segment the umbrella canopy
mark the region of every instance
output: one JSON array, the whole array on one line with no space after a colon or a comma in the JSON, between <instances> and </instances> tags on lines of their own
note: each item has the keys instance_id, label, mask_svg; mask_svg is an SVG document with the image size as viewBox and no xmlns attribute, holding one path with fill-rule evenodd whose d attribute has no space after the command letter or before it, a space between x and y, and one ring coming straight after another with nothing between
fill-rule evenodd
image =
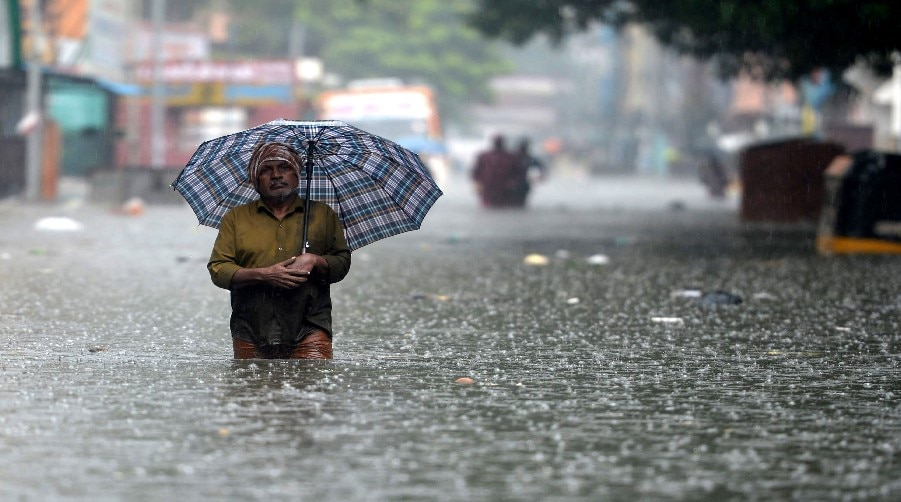
<instances>
[{"instance_id":1,"label":"umbrella canopy","mask_svg":"<svg viewBox=\"0 0 901 502\"><path fill-rule=\"evenodd\" d=\"M248 179L247 164L254 149L259 143L278 142L290 145L303 154L307 169L300 184L310 191L306 199L324 202L335 210L342 222L348 246L353 250L383 238L419 228L427 212L442 193L417 155L388 140L339 121L299 121L278 120L202 143L171 186L186 199L201 224L216 228L227 211L235 206L258 199L259 195Z\"/></svg>"}]
</instances>

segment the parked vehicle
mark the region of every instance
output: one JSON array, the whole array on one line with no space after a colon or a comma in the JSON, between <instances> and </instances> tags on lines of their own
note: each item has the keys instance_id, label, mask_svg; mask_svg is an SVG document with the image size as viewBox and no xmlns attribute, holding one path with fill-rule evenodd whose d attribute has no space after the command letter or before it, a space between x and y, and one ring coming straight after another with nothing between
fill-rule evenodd
<instances>
[{"instance_id":1,"label":"parked vehicle","mask_svg":"<svg viewBox=\"0 0 901 502\"><path fill-rule=\"evenodd\" d=\"M439 185L444 185L449 173L449 158L442 131L441 117L431 87L420 85L405 85L396 79L378 79L352 82L346 87L325 91L318 98L315 104L318 118L325 120L341 120L359 128L393 141L417 153L429 168L433 177Z\"/></svg>"}]
</instances>

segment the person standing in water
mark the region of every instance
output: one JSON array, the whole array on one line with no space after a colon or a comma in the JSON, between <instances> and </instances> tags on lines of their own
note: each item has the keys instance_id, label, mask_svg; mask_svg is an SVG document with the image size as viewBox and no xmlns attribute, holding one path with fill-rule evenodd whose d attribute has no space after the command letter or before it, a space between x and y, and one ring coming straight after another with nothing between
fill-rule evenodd
<instances>
[{"instance_id":1,"label":"person standing in water","mask_svg":"<svg viewBox=\"0 0 901 502\"><path fill-rule=\"evenodd\" d=\"M248 178L260 196L258 200L235 207L224 216L207 265L213 284L231 292L230 328L235 359L267 358L332 359L332 307L329 285L341 281L347 274L351 264L351 256L339 218L327 204L311 201L308 234L309 249L304 250L302 244L304 213L304 202L298 195L302 157L293 147L280 143L264 143L256 147L248 164Z\"/></svg>"}]
</instances>

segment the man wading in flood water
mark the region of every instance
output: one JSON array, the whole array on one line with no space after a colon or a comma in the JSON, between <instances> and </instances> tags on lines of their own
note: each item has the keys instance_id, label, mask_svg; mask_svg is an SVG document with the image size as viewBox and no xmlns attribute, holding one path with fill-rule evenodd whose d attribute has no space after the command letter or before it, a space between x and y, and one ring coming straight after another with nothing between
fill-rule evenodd
<instances>
[{"instance_id":1,"label":"man wading in flood water","mask_svg":"<svg viewBox=\"0 0 901 502\"><path fill-rule=\"evenodd\" d=\"M332 330L330 285L343 279L350 269L351 256L339 218L327 204L311 201L308 234L310 247L304 253L302 247L304 204L297 192L302 161L296 150L282 143L267 143L256 146L248 165L248 178L260 196L258 200L235 207L224 216L207 266L214 285L232 291L230 327L235 359L265 358L332 359Z\"/></svg>"}]
</instances>

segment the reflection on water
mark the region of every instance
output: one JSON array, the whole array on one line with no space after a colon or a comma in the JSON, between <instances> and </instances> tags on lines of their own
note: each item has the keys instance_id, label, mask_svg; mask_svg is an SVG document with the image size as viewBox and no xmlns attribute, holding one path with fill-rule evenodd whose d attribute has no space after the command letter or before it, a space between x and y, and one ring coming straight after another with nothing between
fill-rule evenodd
<instances>
[{"instance_id":1,"label":"reflection on water","mask_svg":"<svg viewBox=\"0 0 901 502\"><path fill-rule=\"evenodd\" d=\"M199 499L408 500L859 499L896 499L900 493L897 456L901 443L901 400L899 335L901 262L893 257L818 258L805 246L808 230L743 229L716 213L670 215L545 212L541 214L436 213L436 226L360 251L349 279L335 287L336 359L329 361L232 361L227 336L228 294L211 287L204 265L214 233L196 229L189 213L179 208L149 208L145 218L127 219L95 210L77 215L86 227L77 237L45 236L0 212L14 234L0 237L2 289L0 300L0 499L169 500L187 495ZM740 305L709 306L677 291L727 290L744 298ZM545 266L523 265L529 252L551 257ZM601 252L610 259L600 266L585 259ZM475 379L471 386L454 383L462 375Z\"/></svg>"}]
</instances>

